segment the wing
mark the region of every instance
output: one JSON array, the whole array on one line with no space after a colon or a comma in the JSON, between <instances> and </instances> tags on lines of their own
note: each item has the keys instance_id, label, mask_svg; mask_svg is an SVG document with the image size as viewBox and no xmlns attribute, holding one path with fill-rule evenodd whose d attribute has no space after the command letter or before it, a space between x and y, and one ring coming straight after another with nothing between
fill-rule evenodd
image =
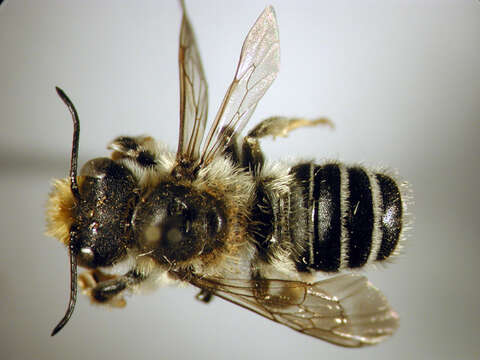
<instances>
[{"instance_id":1,"label":"wing","mask_svg":"<svg viewBox=\"0 0 480 360\"><path fill-rule=\"evenodd\" d=\"M280 61L278 29L274 9L270 6L263 11L249 32L244 42L235 76L225 96L204 144L202 150L202 161L208 162L228 145L234 133L242 130L250 118L258 103L277 75Z\"/></svg>"},{"instance_id":2,"label":"wing","mask_svg":"<svg viewBox=\"0 0 480 360\"><path fill-rule=\"evenodd\" d=\"M179 140L177 153L177 157L198 158L200 146L203 138L208 110L208 89L199 53L197 47L193 31L186 13L185 6L181 1L183 13L180 37L179 52L180 99L180 121Z\"/></svg>"},{"instance_id":3,"label":"wing","mask_svg":"<svg viewBox=\"0 0 480 360\"><path fill-rule=\"evenodd\" d=\"M263 279L255 280L231 280L207 278L194 278L190 282L194 285L276 322L287 326L302 333L339 345L349 347L358 347L375 344L392 335L398 326L398 316L390 307L384 296L365 277L355 274L347 274L310 284L297 281Z\"/></svg>"}]
</instances>

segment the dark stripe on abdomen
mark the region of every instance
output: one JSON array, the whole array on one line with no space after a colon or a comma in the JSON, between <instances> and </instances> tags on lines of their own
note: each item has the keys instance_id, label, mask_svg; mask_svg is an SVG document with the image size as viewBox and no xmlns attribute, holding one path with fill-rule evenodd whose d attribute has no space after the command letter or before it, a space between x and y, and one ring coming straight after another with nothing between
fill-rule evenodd
<instances>
[{"instance_id":1,"label":"dark stripe on abdomen","mask_svg":"<svg viewBox=\"0 0 480 360\"><path fill-rule=\"evenodd\" d=\"M313 191L311 181L313 177L312 171L314 166L312 163L302 163L304 164L299 164L293 167L290 172L294 177L301 190L303 201L303 206L306 211L307 216L306 223L306 231L303 233L307 234L305 241L305 245L303 249L301 249L301 259L296 259L296 264L297 270L303 272L308 271L312 260L310 255L311 253L312 239L313 223L311 215L310 215L313 210L313 204L312 193ZM296 246L300 242L299 239L292 238L293 245Z\"/></svg>"},{"instance_id":2,"label":"dark stripe on abdomen","mask_svg":"<svg viewBox=\"0 0 480 360\"><path fill-rule=\"evenodd\" d=\"M307 271L312 270L330 272L335 272L339 270L341 265L341 240L342 232L340 200L341 194L341 171L338 164L328 164L321 166L310 163L303 163L292 168L291 173L302 190L303 204L308 213L307 228L308 239L302 251L301 257L296 264L298 271ZM299 239L292 239L295 245Z\"/></svg>"},{"instance_id":3,"label":"dark stripe on abdomen","mask_svg":"<svg viewBox=\"0 0 480 360\"><path fill-rule=\"evenodd\" d=\"M312 269L331 272L339 270L341 262L341 211L340 207L341 187L341 174L340 167L336 164L330 164L322 166L315 166L314 170L313 187L313 193L314 207L313 218L314 222L313 233L313 263L310 264Z\"/></svg>"},{"instance_id":4,"label":"dark stripe on abdomen","mask_svg":"<svg viewBox=\"0 0 480 360\"><path fill-rule=\"evenodd\" d=\"M403 204L399 187L394 179L384 174L374 173L360 166L347 166L335 163L326 164L319 166L312 163L304 163L293 166L290 173L293 177L298 194L304 198L295 206L303 206L306 218L305 225L306 230L302 235L291 235L292 247L295 251L292 256L298 271L317 271L334 272L348 268L359 268L369 262L382 261L391 256L398 244L403 224Z\"/></svg>"},{"instance_id":5,"label":"dark stripe on abdomen","mask_svg":"<svg viewBox=\"0 0 480 360\"><path fill-rule=\"evenodd\" d=\"M376 174L376 179L379 186L382 199L382 209L381 220L382 238L380 248L377 254L376 260L380 261L384 260L390 256L397 246L402 228L402 219L403 217L402 202L400 191L394 180L387 176L382 174Z\"/></svg>"},{"instance_id":6,"label":"dark stripe on abdomen","mask_svg":"<svg viewBox=\"0 0 480 360\"><path fill-rule=\"evenodd\" d=\"M352 168L348 168L349 190L347 217L345 222L345 226L349 239L347 248L348 260L348 267L354 268L363 266L367 261L371 250L374 221L372 193L369 177L365 171L357 166Z\"/></svg>"}]
</instances>

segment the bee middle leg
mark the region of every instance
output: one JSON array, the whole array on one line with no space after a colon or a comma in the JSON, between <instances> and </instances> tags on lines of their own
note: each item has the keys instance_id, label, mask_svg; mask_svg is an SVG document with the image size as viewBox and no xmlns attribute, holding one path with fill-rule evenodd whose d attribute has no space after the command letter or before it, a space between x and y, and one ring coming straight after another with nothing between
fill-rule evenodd
<instances>
[{"instance_id":1,"label":"bee middle leg","mask_svg":"<svg viewBox=\"0 0 480 360\"><path fill-rule=\"evenodd\" d=\"M79 285L90 298L93 303L102 304L120 308L126 306L126 300L121 296L122 292L145 280L144 276L134 270L130 271L124 275L119 276L106 274L99 270L96 269L81 273L78 279Z\"/></svg>"}]
</instances>

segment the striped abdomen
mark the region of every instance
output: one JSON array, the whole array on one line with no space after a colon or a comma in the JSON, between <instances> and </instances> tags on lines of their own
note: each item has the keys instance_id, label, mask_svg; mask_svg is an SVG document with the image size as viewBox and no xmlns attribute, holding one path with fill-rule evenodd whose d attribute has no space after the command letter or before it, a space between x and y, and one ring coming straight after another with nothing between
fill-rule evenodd
<instances>
[{"instance_id":1,"label":"striped abdomen","mask_svg":"<svg viewBox=\"0 0 480 360\"><path fill-rule=\"evenodd\" d=\"M292 167L291 173L302 191L304 207L307 211L307 237L297 263L297 268L301 271L312 270L334 272L346 268L358 268L369 262L385 260L395 251L401 235L404 214L403 203L398 185L394 179L381 173L374 173L360 166L351 167L336 163L327 164L320 166L310 163L304 163Z\"/></svg>"}]
</instances>

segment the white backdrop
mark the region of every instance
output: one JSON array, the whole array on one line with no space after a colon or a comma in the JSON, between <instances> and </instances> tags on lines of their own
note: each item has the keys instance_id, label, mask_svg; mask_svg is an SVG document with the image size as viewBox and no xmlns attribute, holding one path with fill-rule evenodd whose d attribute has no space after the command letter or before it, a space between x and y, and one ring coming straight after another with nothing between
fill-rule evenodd
<instances>
[{"instance_id":1,"label":"white backdrop","mask_svg":"<svg viewBox=\"0 0 480 360\"><path fill-rule=\"evenodd\" d=\"M287 139L262 142L268 158L333 158L352 163L392 167L411 183L416 199L413 213L416 221L402 256L387 268L365 273L384 292L401 317L401 328L393 338L379 346L357 350L343 349L297 333L218 299L206 306L194 300L195 289L162 289L151 295L130 298L126 310L111 311L91 306L82 295L69 325L53 339L48 335L65 311L68 298L68 266L66 252L58 242L44 236L44 209L50 178L67 176L72 128L68 112L53 90L61 85L77 106L81 119L80 164L93 157L106 155L105 144L119 134L151 134L175 148L178 116L177 46L181 14L177 1L6 1L0 7L0 317L1 359L150 359L272 358L277 359L479 359L478 343L480 293L478 283L479 236L478 211L480 108L480 2L473 0L269 1L276 9L280 30L282 63L279 76L260 104L251 122L276 114L330 117L336 124L335 131L320 128L296 131ZM210 114L212 118L234 73L242 41L266 3L259 1L203 1L186 1L210 86Z\"/></svg>"}]
</instances>

